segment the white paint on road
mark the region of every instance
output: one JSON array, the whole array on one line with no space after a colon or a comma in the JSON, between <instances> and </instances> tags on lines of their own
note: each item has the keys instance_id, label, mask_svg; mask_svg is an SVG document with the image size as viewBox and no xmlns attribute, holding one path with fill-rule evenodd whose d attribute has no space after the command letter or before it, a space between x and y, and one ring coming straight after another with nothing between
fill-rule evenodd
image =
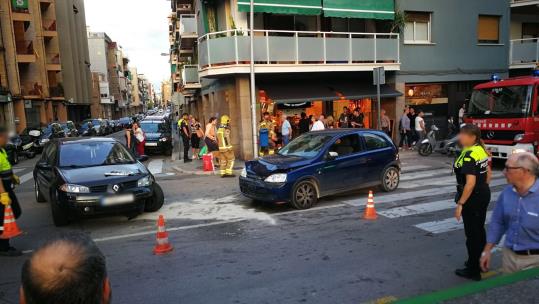
<instances>
[{"instance_id":1,"label":"white paint on road","mask_svg":"<svg viewBox=\"0 0 539 304\"><path fill-rule=\"evenodd\" d=\"M443 200L427 203L418 204L401 207L392 208L387 210L379 211L378 214L391 219L396 218L421 214L439 211L454 208L455 204L454 199L446 199L448 200ZM491 194L491 198L495 201L501 192L495 192Z\"/></svg>"},{"instance_id":2,"label":"white paint on road","mask_svg":"<svg viewBox=\"0 0 539 304\"><path fill-rule=\"evenodd\" d=\"M418 179L422 179L430 177L443 175L447 176L451 176L451 171L443 168L439 168L441 169L424 171L414 172L405 172L401 174L400 182Z\"/></svg>"},{"instance_id":3,"label":"white paint on road","mask_svg":"<svg viewBox=\"0 0 539 304\"><path fill-rule=\"evenodd\" d=\"M163 170L164 160L162 159L151 160L147 167L149 171L153 174L158 174L163 172Z\"/></svg>"},{"instance_id":4,"label":"white paint on road","mask_svg":"<svg viewBox=\"0 0 539 304\"><path fill-rule=\"evenodd\" d=\"M428 222L415 225L415 227L434 234L438 234L443 233L459 230L464 228L463 225L462 220L458 223L455 217L449 218L437 221ZM490 222L490 218L492 214L492 211L487 211L487 223Z\"/></svg>"},{"instance_id":5,"label":"white paint on road","mask_svg":"<svg viewBox=\"0 0 539 304\"><path fill-rule=\"evenodd\" d=\"M23 184L33 179L33 172L30 172L21 176L20 177L20 183Z\"/></svg>"},{"instance_id":6,"label":"white paint on road","mask_svg":"<svg viewBox=\"0 0 539 304\"><path fill-rule=\"evenodd\" d=\"M427 169L432 168L432 166L426 165L408 165L405 163L403 163L402 166L401 170L404 172L413 172L417 170Z\"/></svg>"}]
</instances>

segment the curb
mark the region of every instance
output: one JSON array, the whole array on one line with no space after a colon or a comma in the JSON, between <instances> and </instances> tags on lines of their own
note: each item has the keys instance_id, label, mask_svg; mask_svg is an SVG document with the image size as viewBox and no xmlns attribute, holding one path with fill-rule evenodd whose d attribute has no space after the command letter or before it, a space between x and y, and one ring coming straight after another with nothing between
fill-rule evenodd
<instances>
[{"instance_id":1,"label":"curb","mask_svg":"<svg viewBox=\"0 0 539 304\"><path fill-rule=\"evenodd\" d=\"M178 166L172 166L172 169L178 172L178 173L194 175L205 176L218 176L218 170L215 170L211 172L200 170L195 171L183 169ZM244 168L237 168L232 171L237 175L238 175L242 172L240 171Z\"/></svg>"},{"instance_id":2,"label":"curb","mask_svg":"<svg viewBox=\"0 0 539 304\"><path fill-rule=\"evenodd\" d=\"M533 278L539 276L539 268L534 268L525 270L511 274L504 275L476 283L470 283L440 291L429 294L413 297L395 302L393 303L404 304L418 304L437 303L462 297L473 294L476 294L491 289L511 284Z\"/></svg>"}]
</instances>

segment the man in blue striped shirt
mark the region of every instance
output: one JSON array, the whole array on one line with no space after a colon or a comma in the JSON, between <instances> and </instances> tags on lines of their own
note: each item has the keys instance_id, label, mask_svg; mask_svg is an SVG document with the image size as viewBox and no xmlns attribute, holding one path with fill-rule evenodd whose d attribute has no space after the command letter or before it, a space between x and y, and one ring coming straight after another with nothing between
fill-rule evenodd
<instances>
[{"instance_id":1,"label":"man in blue striped shirt","mask_svg":"<svg viewBox=\"0 0 539 304\"><path fill-rule=\"evenodd\" d=\"M505 165L504 174L510 185L500 194L488 228L487 243L483 251L480 263L483 271L487 271L490 265L491 251L505 233L506 237L503 251L502 268L505 273L510 273L525 269L539 266L539 181L536 177L539 173L539 161L532 153L522 152L510 156Z\"/></svg>"}]
</instances>

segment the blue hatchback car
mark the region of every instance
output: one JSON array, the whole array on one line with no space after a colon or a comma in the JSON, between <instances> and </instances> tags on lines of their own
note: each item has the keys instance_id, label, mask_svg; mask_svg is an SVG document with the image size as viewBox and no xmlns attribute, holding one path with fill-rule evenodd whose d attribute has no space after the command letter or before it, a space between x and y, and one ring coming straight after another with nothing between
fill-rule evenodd
<instances>
[{"instance_id":1,"label":"blue hatchback car","mask_svg":"<svg viewBox=\"0 0 539 304\"><path fill-rule=\"evenodd\" d=\"M333 129L329 130L309 132L298 137L273 155L247 162L245 168L242 172L239 181L241 192L246 196L255 200L269 202L288 202L298 209L306 209L311 207L322 197L365 187L380 186L386 191L392 191L398 188L400 177L400 164L398 150L388 136L382 131L362 129Z\"/></svg>"}]
</instances>

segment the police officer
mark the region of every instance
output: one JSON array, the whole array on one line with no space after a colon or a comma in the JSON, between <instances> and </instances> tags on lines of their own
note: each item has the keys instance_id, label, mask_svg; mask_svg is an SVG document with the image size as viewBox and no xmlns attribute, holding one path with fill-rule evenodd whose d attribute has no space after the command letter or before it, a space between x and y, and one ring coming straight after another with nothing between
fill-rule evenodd
<instances>
[{"instance_id":1,"label":"police officer","mask_svg":"<svg viewBox=\"0 0 539 304\"><path fill-rule=\"evenodd\" d=\"M230 119L226 114L221 117L220 125L217 131L217 138L219 149L219 157L220 173L221 177L234 177L233 168L235 157L232 144L231 145L230 132L231 134L229 123Z\"/></svg>"},{"instance_id":2,"label":"police officer","mask_svg":"<svg viewBox=\"0 0 539 304\"><path fill-rule=\"evenodd\" d=\"M482 142L480 129L476 125L468 124L462 127L459 134L459 142L462 147L462 152L457 158L454 165L454 171L456 175L457 183L456 207L455 216L458 222L463 218L468 258L465 264L465 268L455 270L456 275L473 280L481 281L480 266L479 262L481 253L486 243L486 234L484 226L486 218L487 208L491 198L491 193L489 188L489 184L491 177L491 170L489 166L489 156Z\"/></svg>"},{"instance_id":3,"label":"police officer","mask_svg":"<svg viewBox=\"0 0 539 304\"><path fill-rule=\"evenodd\" d=\"M271 118L269 112L263 112L263 119L260 123L258 129L259 129L260 147L260 156L262 156L274 153L275 143L276 140L275 127Z\"/></svg>"},{"instance_id":4,"label":"police officer","mask_svg":"<svg viewBox=\"0 0 539 304\"><path fill-rule=\"evenodd\" d=\"M21 214L21 209L12 187L13 184L19 185L20 183L19 177L13 174L12 167L8 160L8 156L5 147L8 141L8 137L6 129L0 126L0 176L1 180L0 187L0 229L0 233L3 233L4 207L10 204L15 217L18 218ZM16 249L10 245L9 239L0 239L0 256L18 256L23 255L21 251Z\"/></svg>"}]
</instances>

